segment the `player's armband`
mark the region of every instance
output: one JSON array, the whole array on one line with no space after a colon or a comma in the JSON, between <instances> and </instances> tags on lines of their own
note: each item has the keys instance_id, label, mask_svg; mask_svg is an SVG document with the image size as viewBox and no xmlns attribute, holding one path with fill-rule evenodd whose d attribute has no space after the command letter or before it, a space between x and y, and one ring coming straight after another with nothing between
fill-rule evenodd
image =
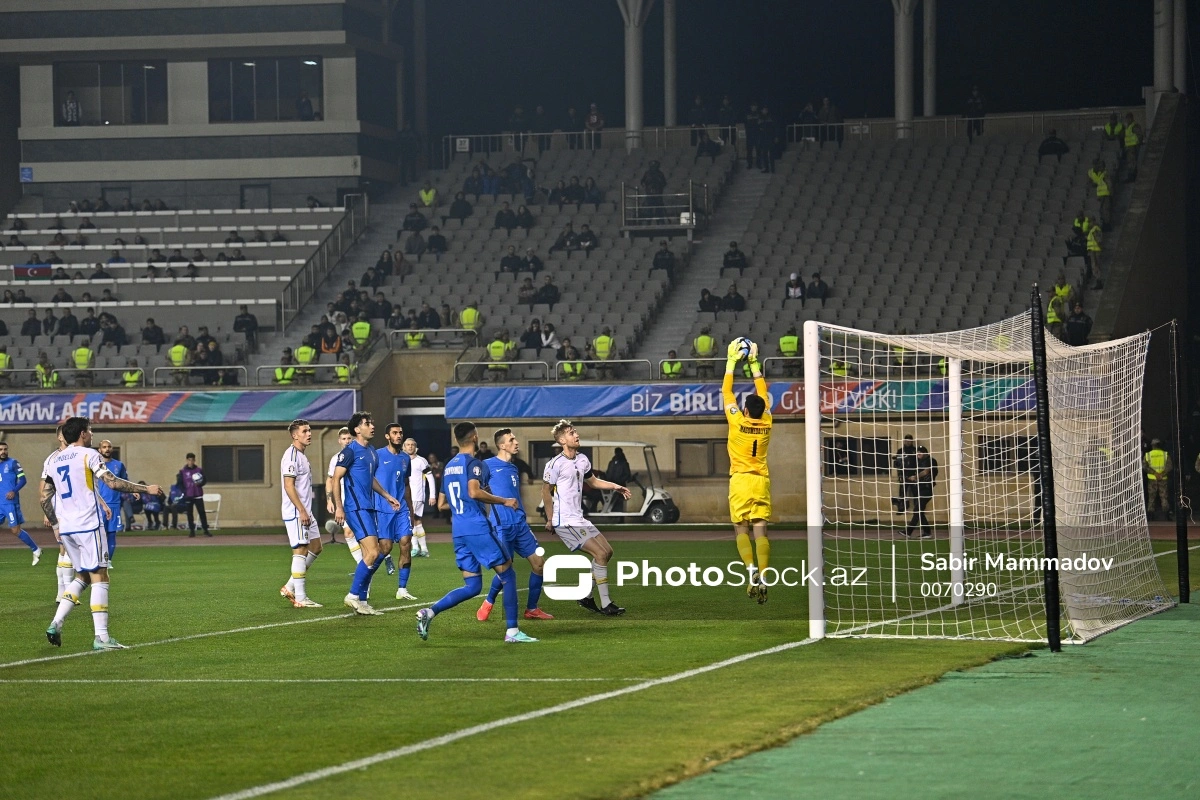
<instances>
[{"instance_id":1,"label":"player's armband","mask_svg":"<svg viewBox=\"0 0 1200 800\"><path fill-rule=\"evenodd\" d=\"M584 474L583 479L586 480L590 479L594 477L594 471L590 470L589 470Z\"/></svg>"}]
</instances>

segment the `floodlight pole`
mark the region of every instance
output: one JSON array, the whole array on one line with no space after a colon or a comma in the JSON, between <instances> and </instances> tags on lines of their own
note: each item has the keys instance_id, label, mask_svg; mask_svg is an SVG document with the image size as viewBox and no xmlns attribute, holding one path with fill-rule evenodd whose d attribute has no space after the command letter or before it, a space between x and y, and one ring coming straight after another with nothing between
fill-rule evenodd
<instances>
[{"instance_id":1,"label":"floodlight pole","mask_svg":"<svg viewBox=\"0 0 1200 800\"><path fill-rule=\"evenodd\" d=\"M645 24L655 0L617 0L617 4L622 15L624 23L625 83L625 145L628 152L642 147L644 108L644 67L643 48Z\"/></svg>"},{"instance_id":2,"label":"floodlight pole","mask_svg":"<svg viewBox=\"0 0 1200 800\"><path fill-rule=\"evenodd\" d=\"M894 12L894 94L896 135L896 139L908 139L912 137L914 94L914 13L917 0L892 0Z\"/></svg>"},{"instance_id":3,"label":"floodlight pole","mask_svg":"<svg viewBox=\"0 0 1200 800\"><path fill-rule=\"evenodd\" d=\"M677 51L676 0L663 0L664 81L664 126L673 127L677 125Z\"/></svg>"},{"instance_id":4,"label":"floodlight pole","mask_svg":"<svg viewBox=\"0 0 1200 800\"><path fill-rule=\"evenodd\" d=\"M1038 474L1044 541L1044 587L1048 644L1052 653L1061 651L1061 632L1057 534L1055 514L1054 485L1048 391L1048 372L1042 304L1038 286L1034 283L1031 294L1031 321L1032 355L1036 394L1036 414L1038 449Z\"/></svg>"},{"instance_id":5,"label":"floodlight pole","mask_svg":"<svg viewBox=\"0 0 1200 800\"><path fill-rule=\"evenodd\" d=\"M922 0L923 8L923 116L932 117L936 115L936 59L937 45L936 0Z\"/></svg>"}]
</instances>

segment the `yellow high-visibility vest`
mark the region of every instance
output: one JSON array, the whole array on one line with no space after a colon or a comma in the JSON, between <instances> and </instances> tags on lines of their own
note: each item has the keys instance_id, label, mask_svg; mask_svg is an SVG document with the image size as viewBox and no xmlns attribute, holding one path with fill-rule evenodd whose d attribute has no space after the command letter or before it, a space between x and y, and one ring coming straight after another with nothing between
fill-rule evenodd
<instances>
[{"instance_id":1,"label":"yellow high-visibility vest","mask_svg":"<svg viewBox=\"0 0 1200 800\"><path fill-rule=\"evenodd\" d=\"M187 360L188 348L182 344L176 344L170 348L168 352L170 360L173 366L182 367L186 365Z\"/></svg>"},{"instance_id":2,"label":"yellow high-visibility vest","mask_svg":"<svg viewBox=\"0 0 1200 800\"><path fill-rule=\"evenodd\" d=\"M461 327L465 329L474 330L478 329L479 314L478 310L472 306L468 306L460 312L459 318Z\"/></svg>"},{"instance_id":3,"label":"yellow high-visibility vest","mask_svg":"<svg viewBox=\"0 0 1200 800\"><path fill-rule=\"evenodd\" d=\"M662 372L664 377L671 378L676 378L681 376L683 367L681 361L665 361L662 365Z\"/></svg>"},{"instance_id":4,"label":"yellow high-visibility vest","mask_svg":"<svg viewBox=\"0 0 1200 800\"><path fill-rule=\"evenodd\" d=\"M59 382L59 373L52 367L45 367L40 363L35 366L35 371L38 382L41 388L55 388Z\"/></svg>"},{"instance_id":5,"label":"yellow high-visibility vest","mask_svg":"<svg viewBox=\"0 0 1200 800\"><path fill-rule=\"evenodd\" d=\"M370 339L371 331L371 323L361 320L354 323L351 327L352 336L358 346L362 346Z\"/></svg>"},{"instance_id":6,"label":"yellow high-visibility vest","mask_svg":"<svg viewBox=\"0 0 1200 800\"><path fill-rule=\"evenodd\" d=\"M1093 169L1089 169L1088 176L1092 180L1096 187L1096 194L1099 199L1110 195L1110 190L1106 171L1097 171Z\"/></svg>"},{"instance_id":7,"label":"yellow high-visibility vest","mask_svg":"<svg viewBox=\"0 0 1200 800\"><path fill-rule=\"evenodd\" d=\"M123 373L122 376L123 383L126 388L134 388L142 384L143 372L140 368L135 370L128 370Z\"/></svg>"},{"instance_id":8,"label":"yellow high-visibility vest","mask_svg":"<svg viewBox=\"0 0 1200 800\"><path fill-rule=\"evenodd\" d=\"M504 361L507 356L508 350L508 344L500 339L495 339L487 346L487 350L490 360L494 362L499 362ZM507 364L489 364L488 368L494 370L506 370L509 368Z\"/></svg>"},{"instance_id":9,"label":"yellow high-visibility vest","mask_svg":"<svg viewBox=\"0 0 1200 800\"><path fill-rule=\"evenodd\" d=\"M598 360L607 360L610 356L614 341L613 337L610 336L600 335L593 340L593 348Z\"/></svg>"},{"instance_id":10,"label":"yellow high-visibility vest","mask_svg":"<svg viewBox=\"0 0 1200 800\"><path fill-rule=\"evenodd\" d=\"M338 383L345 384L349 382L350 372L350 367L344 364L340 364L335 367L335 371Z\"/></svg>"},{"instance_id":11,"label":"yellow high-visibility vest","mask_svg":"<svg viewBox=\"0 0 1200 800\"><path fill-rule=\"evenodd\" d=\"M1124 131L1124 125L1118 121L1115 125L1112 123L1106 123L1104 126L1104 130L1107 137L1119 137Z\"/></svg>"},{"instance_id":12,"label":"yellow high-visibility vest","mask_svg":"<svg viewBox=\"0 0 1200 800\"><path fill-rule=\"evenodd\" d=\"M6 370L10 368L11 364L11 356L6 353L0 353L0 370Z\"/></svg>"},{"instance_id":13,"label":"yellow high-visibility vest","mask_svg":"<svg viewBox=\"0 0 1200 800\"><path fill-rule=\"evenodd\" d=\"M1167 457L1167 452L1159 448L1148 451L1144 458L1145 463L1149 469L1148 479L1153 480L1158 480L1158 477L1153 473L1165 471Z\"/></svg>"},{"instance_id":14,"label":"yellow high-visibility vest","mask_svg":"<svg viewBox=\"0 0 1200 800\"><path fill-rule=\"evenodd\" d=\"M1063 322L1059 309L1063 302L1062 298L1057 295L1050 299L1047 308L1045 320L1046 324L1057 324Z\"/></svg>"},{"instance_id":15,"label":"yellow high-visibility vest","mask_svg":"<svg viewBox=\"0 0 1200 800\"><path fill-rule=\"evenodd\" d=\"M714 351L715 343L715 339L710 335L706 334L702 334L694 339L693 346L699 357L710 357Z\"/></svg>"},{"instance_id":16,"label":"yellow high-visibility vest","mask_svg":"<svg viewBox=\"0 0 1200 800\"><path fill-rule=\"evenodd\" d=\"M295 368L289 366L287 367L280 366L275 369L275 382L280 385L284 385L291 384L295 376Z\"/></svg>"},{"instance_id":17,"label":"yellow high-visibility vest","mask_svg":"<svg viewBox=\"0 0 1200 800\"><path fill-rule=\"evenodd\" d=\"M296 349L295 354L298 364L303 365L307 365L313 362L317 354L315 349L306 344Z\"/></svg>"},{"instance_id":18,"label":"yellow high-visibility vest","mask_svg":"<svg viewBox=\"0 0 1200 800\"><path fill-rule=\"evenodd\" d=\"M581 362L575 361L577 362L567 362L563 364L564 373L568 380L577 380L582 377L584 366Z\"/></svg>"},{"instance_id":19,"label":"yellow high-visibility vest","mask_svg":"<svg viewBox=\"0 0 1200 800\"><path fill-rule=\"evenodd\" d=\"M437 193L436 188L431 187L429 190L423 189L419 190L419 196L423 204L427 207L432 206Z\"/></svg>"},{"instance_id":20,"label":"yellow high-visibility vest","mask_svg":"<svg viewBox=\"0 0 1200 800\"><path fill-rule=\"evenodd\" d=\"M1140 138L1137 133L1134 125L1130 125L1125 129L1124 136L1124 145L1126 148L1137 147L1140 143Z\"/></svg>"},{"instance_id":21,"label":"yellow high-visibility vest","mask_svg":"<svg viewBox=\"0 0 1200 800\"><path fill-rule=\"evenodd\" d=\"M792 357L797 356L799 344L799 337L796 335L785 335L779 338L779 348L782 355L788 357Z\"/></svg>"},{"instance_id":22,"label":"yellow high-visibility vest","mask_svg":"<svg viewBox=\"0 0 1200 800\"><path fill-rule=\"evenodd\" d=\"M1069 298L1072 291L1070 283L1062 285L1055 285L1053 289L1055 296L1065 300Z\"/></svg>"},{"instance_id":23,"label":"yellow high-visibility vest","mask_svg":"<svg viewBox=\"0 0 1200 800\"><path fill-rule=\"evenodd\" d=\"M1091 252L1101 252L1102 249L1099 238L1101 230L1098 226L1094 226L1087 236L1087 250Z\"/></svg>"},{"instance_id":24,"label":"yellow high-visibility vest","mask_svg":"<svg viewBox=\"0 0 1200 800\"><path fill-rule=\"evenodd\" d=\"M835 361L837 360L831 362L830 369L831 374L838 377L847 377L849 369L847 363L843 361Z\"/></svg>"},{"instance_id":25,"label":"yellow high-visibility vest","mask_svg":"<svg viewBox=\"0 0 1200 800\"><path fill-rule=\"evenodd\" d=\"M86 369L90 367L93 355L93 351L88 346L81 346L73 352L73 359L76 369Z\"/></svg>"},{"instance_id":26,"label":"yellow high-visibility vest","mask_svg":"<svg viewBox=\"0 0 1200 800\"><path fill-rule=\"evenodd\" d=\"M409 331L404 336L406 347L410 349L416 349L422 347L425 341L426 337L423 332L413 331Z\"/></svg>"}]
</instances>

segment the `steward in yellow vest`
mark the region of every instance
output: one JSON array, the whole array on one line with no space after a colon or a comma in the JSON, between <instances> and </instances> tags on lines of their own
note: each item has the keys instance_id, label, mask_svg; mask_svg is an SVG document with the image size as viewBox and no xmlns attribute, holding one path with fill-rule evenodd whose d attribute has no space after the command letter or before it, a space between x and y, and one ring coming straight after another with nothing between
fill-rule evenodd
<instances>
[{"instance_id":1,"label":"steward in yellow vest","mask_svg":"<svg viewBox=\"0 0 1200 800\"><path fill-rule=\"evenodd\" d=\"M418 349L426 346L427 342L425 333L418 331L407 331L404 336L405 345L409 349Z\"/></svg>"},{"instance_id":2,"label":"steward in yellow vest","mask_svg":"<svg viewBox=\"0 0 1200 800\"><path fill-rule=\"evenodd\" d=\"M677 355L675 350L670 350L667 355L667 359L661 364L662 377L669 379L676 379L681 377L683 368L681 362L677 360Z\"/></svg>"},{"instance_id":3,"label":"steward in yellow vest","mask_svg":"<svg viewBox=\"0 0 1200 800\"><path fill-rule=\"evenodd\" d=\"M370 341L372 332L372 327L365 313L361 313L357 321L351 325L351 334L354 340L356 348L361 349Z\"/></svg>"},{"instance_id":4,"label":"steward in yellow vest","mask_svg":"<svg viewBox=\"0 0 1200 800\"><path fill-rule=\"evenodd\" d=\"M86 345L81 345L72 354L73 361L76 371L75 379L77 384L90 385L93 380L93 375L89 372L94 365L94 352Z\"/></svg>"},{"instance_id":5,"label":"steward in yellow vest","mask_svg":"<svg viewBox=\"0 0 1200 800\"><path fill-rule=\"evenodd\" d=\"M781 356L788 359L795 359L799 351L800 341L795 325L788 328L783 336L779 337L779 351ZM784 375L794 377L798 375L801 365L799 361L784 361Z\"/></svg>"},{"instance_id":6,"label":"steward in yellow vest","mask_svg":"<svg viewBox=\"0 0 1200 800\"><path fill-rule=\"evenodd\" d=\"M286 359L283 365L276 367L274 375L274 383L281 385L291 385L295 378L296 370Z\"/></svg>"},{"instance_id":7,"label":"steward in yellow vest","mask_svg":"<svg viewBox=\"0 0 1200 800\"><path fill-rule=\"evenodd\" d=\"M47 362L38 362L35 367L35 374L38 384L41 388L56 388L59 384L60 379L59 374L55 368Z\"/></svg>"},{"instance_id":8,"label":"steward in yellow vest","mask_svg":"<svg viewBox=\"0 0 1200 800\"><path fill-rule=\"evenodd\" d=\"M487 368L491 377L497 381L506 378L510 366L506 363L495 363L507 361L513 348L506 332L501 332L487 345L487 351L490 363Z\"/></svg>"},{"instance_id":9,"label":"steward in yellow vest","mask_svg":"<svg viewBox=\"0 0 1200 800\"><path fill-rule=\"evenodd\" d=\"M338 364L335 368L337 383L342 384L349 384L351 368L348 363L343 362Z\"/></svg>"},{"instance_id":10,"label":"steward in yellow vest","mask_svg":"<svg viewBox=\"0 0 1200 800\"><path fill-rule=\"evenodd\" d=\"M296 377L301 382L311 383L315 377L315 370L310 366L316 361L318 354L315 348L307 344L303 344L295 350L296 363L299 365L296 371Z\"/></svg>"},{"instance_id":11,"label":"steward in yellow vest","mask_svg":"<svg viewBox=\"0 0 1200 800\"><path fill-rule=\"evenodd\" d=\"M701 329L700 334L693 340L692 355L697 358L713 358L715 351L715 339L711 334L710 327L706 326ZM714 369L712 363L699 363L697 367L697 377L713 377Z\"/></svg>"},{"instance_id":12,"label":"steward in yellow vest","mask_svg":"<svg viewBox=\"0 0 1200 800\"><path fill-rule=\"evenodd\" d=\"M136 361L129 361L127 368L122 374L122 381L125 388L137 388L143 384L144 376L144 372L138 366Z\"/></svg>"},{"instance_id":13,"label":"steward in yellow vest","mask_svg":"<svg viewBox=\"0 0 1200 800\"><path fill-rule=\"evenodd\" d=\"M461 327L465 329L478 331L481 317L475 303L470 303L459 313L459 319Z\"/></svg>"},{"instance_id":14,"label":"steward in yellow vest","mask_svg":"<svg viewBox=\"0 0 1200 800\"><path fill-rule=\"evenodd\" d=\"M0 382L8 383L10 379L8 372L11 367L12 359L8 354L6 350L6 345L0 344Z\"/></svg>"}]
</instances>

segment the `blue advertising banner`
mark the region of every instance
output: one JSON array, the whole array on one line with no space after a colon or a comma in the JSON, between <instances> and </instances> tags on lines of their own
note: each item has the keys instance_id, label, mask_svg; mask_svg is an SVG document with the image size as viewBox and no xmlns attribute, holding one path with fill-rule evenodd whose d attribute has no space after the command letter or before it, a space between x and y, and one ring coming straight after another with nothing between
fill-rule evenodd
<instances>
[{"instance_id":1,"label":"blue advertising banner","mask_svg":"<svg viewBox=\"0 0 1200 800\"><path fill-rule=\"evenodd\" d=\"M686 417L723 416L723 404L719 384L656 383L644 385L581 384L453 386L446 389L446 418L454 420L590 417ZM825 414L851 414L869 412L942 412L949 406L946 380L881 381L852 379L823 383L821 387L821 411ZM1023 412L1033 410L1035 398L1032 379L1021 376L964 382L964 410L973 412L998 411ZM774 416L794 416L804 414L803 382L773 382L768 384L769 404ZM1097 403L1104 393L1094 386L1086 386L1086 391L1069 392L1075 405ZM739 403L754 389L750 382L735 383L735 393Z\"/></svg>"},{"instance_id":2,"label":"blue advertising banner","mask_svg":"<svg viewBox=\"0 0 1200 800\"><path fill-rule=\"evenodd\" d=\"M305 390L291 389L286 391L259 390L210 392L196 391L159 392L91 392L75 394L52 393L0 395L0 426L53 425L71 416L86 416L99 425L289 422L297 417L316 422L341 422L350 418L357 408L355 389Z\"/></svg>"}]
</instances>

